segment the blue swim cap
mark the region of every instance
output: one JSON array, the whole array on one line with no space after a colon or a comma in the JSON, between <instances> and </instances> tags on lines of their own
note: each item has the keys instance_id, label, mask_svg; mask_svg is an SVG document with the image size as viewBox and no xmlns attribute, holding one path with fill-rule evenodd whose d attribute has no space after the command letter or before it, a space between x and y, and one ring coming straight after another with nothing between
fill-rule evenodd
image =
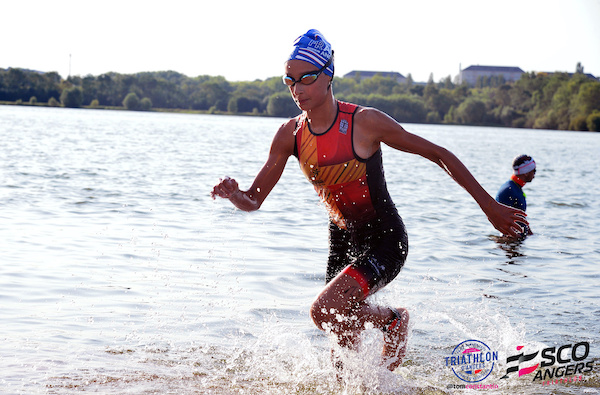
<instances>
[{"instance_id":1,"label":"blue swim cap","mask_svg":"<svg viewBox=\"0 0 600 395\"><path fill-rule=\"evenodd\" d=\"M300 60L305 61L314 65L320 69L326 64L333 55L333 52L330 44L318 30L314 29L310 29L303 35L297 38L293 43L294 49L288 60ZM323 72L328 76L333 77L334 71L333 61Z\"/></svg>"}]
</instances>

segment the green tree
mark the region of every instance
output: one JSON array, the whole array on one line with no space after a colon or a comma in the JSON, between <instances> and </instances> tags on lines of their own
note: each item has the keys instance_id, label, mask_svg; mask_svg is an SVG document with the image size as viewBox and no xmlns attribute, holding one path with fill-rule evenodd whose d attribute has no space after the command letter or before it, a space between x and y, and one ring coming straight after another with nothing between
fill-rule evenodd
<instances>
[{"instance_id":1,"label":"green tree","mask_svg":"<svg viewBox=\"0 0 600 395\"><path fill-rule=\"evenodd\" d=\"M600 132L600 111L595 111L587 117L587 129L590 131Z\"/></svg>"},{"instance_id":2,"label":"green tree","mask_svg":"<svg viewBox=\"0 0 600 395\"><path fill-rule=\"evenodd\" d=\"M124 107L128 110L136 111L140 109L140 102L139 98L137 94L133 92L131 92L127 94L122 103Z\"/></svg>"},{"instance_id":3,"label":"green tree","mask_svg":"<svg viewBox=\"0 0 600 395\"><path fill-rule=\"evenodd\" d=\"M427 108L432 112L437 113L438 116L432 115L433 119L437 119L440 120L444 119L451 107L456 105L457 103L450 89L440 89L438 92L437 88L434 94L433 90L429 92L429 95L424 95L426 102Z\"/></svg>"},{"instance_id":4,"label":"green tree","mask_svg":"<svg viewBox=\"0 0 600 395\"><path fill-rule=\"evenodd\" d=\"M375 94L368 95L360 94L354 94L342 97L343 101L344 100L365 106L374 107L384 112L400 122L412 122L416 123L425 121L426 117L427 111L422 98L404 94L398 94L387 96Z\"/></svg>"},{"instance_id":5,"label":"green tree","mask_svg":"<svg viewBox=\"0 0 600 395\"><path fill-rule=\"evenodd\" d=\"M68 88L63 89L60 97L60 101L64 107L75 108L80 108L83 102L83 93L81 87L77 86L73 86Z\"/></svg>"},{"instance_id":6,"label":"green tree","mask_svg":"<svg viewBox=\"0 0 600 395\"><path fill-rule=\"evenodd\" d=\"M424 88L424 86L419 84L420 85L413 85L409 90L410 93L414 95L421 96L423 96Z\"/></svg>"},{"instance_id":7,"label":"green tree","mask_svg":"<svg viewBox=\"0 0 600 395\"><path fill-rule=\"evenodd\" d=\"M452 79L450 75L448 75L443 81L441 84L443 88L448 89L453 89L454 87L454 83L453 85Z\"/></svg>"},{"instance_id":8,"label":"green tree","mask_svg":"<svg viewBox=\"0 0 600 395\"><path fill-rule=\"evenodd\" d=\"M577 94L572 102L571 112L575 115L583 116L586 117L596 110L600 110L600 81L590 81L585 82L581 85Z\"/></svg>"},{"instance_id":9,"label":"green tree","mask_svg":"<svg viewBox=\"0 0 600 395\"><path fill-rule=\"evenodd\" d=\"M140 102L139 109L142 111L150 111L152 108L152 102L150 98L146 97L144 97Z\"/></svg>"},{"instance_id":10,"label":"green tree","mask_svg":"<svg viewBox=\"0 0 600 395\"><path fill-rule=\"evenodd\" d=\"M398 83L395 79L388 77L384 77L377 73L374 77L365 79L360 81L357 85L355 89L358 93L385 95L383 96L391 95L396 87L397 87Z\"/></svg>"},{"instance_id":11,"label":"green tree","mask_svg":"<svg viewBox=\"0 0 600 395\"><path fill-rule=\"evenodd\" d=\"M214 106L217 110L222 111L227 111L227 107L229 102L229 89L230 87L228 82L221 77L214 77L202 85L201 89L209 105Z\"/></svg>"},{"instance_id":12,"label":"green tree","mask_svg":"<svg viewBox=\"0 0 600 395\"><path fill-rule=\"evenodd\" d=\"M582 84L589 80L582 74L574 74L571 78L562 83L556 90L548 107L536 107L536 118L533 127L536 128L568 130L577 116L572 104Z\"/></svg>"},{"instance_id":13,"label":"green tree","mask_svg":"<svg viewBox=\"0 0 600 395\"><path fill-rule=\"evenodd\" d=\"M333 83L333 88L336 93L336 95L340 95L349 94L353 92L357 89L358 83L354 79L350 78L343 78L335 77Z\"/></svg>"},{"instance_id":14,"label":"green tree","mask_svg":"<svg viewBox=\"0 0 600 395\"><path fill-rule=\"evenodd\" d=\"M255 111L259 112L262 106L260 101L256 99L253 99L245 97L234 97L229 100L228 108L228 112L233 113L251 113Z\"/></svg>"},{"instance_id":15,"label":"green tree","mask_svg":"<svg viewBox=\"0 0 600 395\"><path fill-rule=\"evenodd\" d=\"M457 119L456 112L457 111L455 106L451 106L450 108L444 117L443 122L448 124L452 124L457 123Z\"/></svg>"},{"instance_id":16,"label":"green tree","mask_svg":"<svg viewBox=\"0 0 600 395\"><path fill-rule=\"evenodd\" d=\"M289 93L285 92L280 92L274 94L270 96L268 101L267 110L268 115L272 116L281 117L294 117L300 113L299 109L291 97Z\"/></svg>"},{"instance_id":17,"label":"green tree","mask_svg":"<svg viewBox=\"0 0 600 395\"><path fill-rule=\"evenodd\" d=\"M483 124L486 116L486 108L485 103L480 100L471 97L466 100L458 106L456 113L456 117L459 122L463 124L475 125L479 125Z\"/></svg>"}]
</instances>

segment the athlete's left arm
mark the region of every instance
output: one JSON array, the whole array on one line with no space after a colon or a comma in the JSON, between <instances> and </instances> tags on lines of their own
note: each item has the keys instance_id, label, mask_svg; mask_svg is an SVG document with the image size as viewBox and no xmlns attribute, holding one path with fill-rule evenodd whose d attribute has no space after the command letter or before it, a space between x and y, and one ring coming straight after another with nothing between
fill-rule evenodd
<instances>
[{"instance_id":1,"label":"athlete's left arm","mask_svg":"<svg viewBox=\"0 0 600 395\"><path fill-rule=\"evenodd\" d=\"M356 125L360 130L365 139L373 144L373 147L378 147L382 143L399 150L419 155L437 164L445 171L474 198L495 228L504 234L516 237L522 228L515 222L527 223L524 212L499 203L487 193L471 173L457 157L448 150L414 134L408 132L399 124L389 116L376 109L362 108L356 115Z\"/></svg>"}]
</instances>

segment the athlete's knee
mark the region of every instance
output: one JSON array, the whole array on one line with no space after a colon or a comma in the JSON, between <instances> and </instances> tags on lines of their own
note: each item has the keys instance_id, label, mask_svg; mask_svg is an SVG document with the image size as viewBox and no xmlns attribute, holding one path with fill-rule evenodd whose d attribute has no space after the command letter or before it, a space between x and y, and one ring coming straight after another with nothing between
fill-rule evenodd
<instances>
[{"instance_id":1,"label":"athlete's knee","mask_svg":"<svg viewBox=\"0 0 600 395\"><path fill-rule=\"evenodd\" d=\"M319 329L324 330L326 329L324 324L331 323L335 316L335 309L327 304L321 297L320 297L315 300L311 306L309 314L314 323Z\"/></svg>"},{"instance_id":2,"label":"athlete's knee","mask_svg":"<svg viewBox=\"0 0 600 395\"><path fill-rule=\"evenodd\" d=\"M353 312L364 297L362 293L362 289L356 279L342 272L335 279L331 281L313 303L310 310L310 315L314 323L321 329L326 329L323 325L328 324L333 330L344 327L346 321L350 320Z\"/></svg>"},{"instance_id":3,"label":"athlete's knee","mask_svg":"<svg viewBox=\"0 0 600 395\"><path fill-rule=\"evenodd\" d=\"M337 332L348 330L353 326L352 307L345 308L329 302L326 298L320 297L313 302L310 311L310 316L316 326L321 330Z\"/></svg>"}]
</instances>

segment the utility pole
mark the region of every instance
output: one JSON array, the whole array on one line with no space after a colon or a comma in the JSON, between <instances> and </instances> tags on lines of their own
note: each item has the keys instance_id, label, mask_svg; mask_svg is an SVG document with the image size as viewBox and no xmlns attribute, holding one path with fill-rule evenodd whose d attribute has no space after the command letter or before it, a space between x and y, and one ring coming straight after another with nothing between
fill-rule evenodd
<instances>
[{"instance_id":1,"label":"utility pole","mask_svg":"<svg viewBox=\"0 0 600 395\"><path fill-rule=\"evenodd\" d=\"M71 59L72 55L70 53L69 55L69 69L68 78L70 78L71 74Z\"/></svg>"}]
</instances>

